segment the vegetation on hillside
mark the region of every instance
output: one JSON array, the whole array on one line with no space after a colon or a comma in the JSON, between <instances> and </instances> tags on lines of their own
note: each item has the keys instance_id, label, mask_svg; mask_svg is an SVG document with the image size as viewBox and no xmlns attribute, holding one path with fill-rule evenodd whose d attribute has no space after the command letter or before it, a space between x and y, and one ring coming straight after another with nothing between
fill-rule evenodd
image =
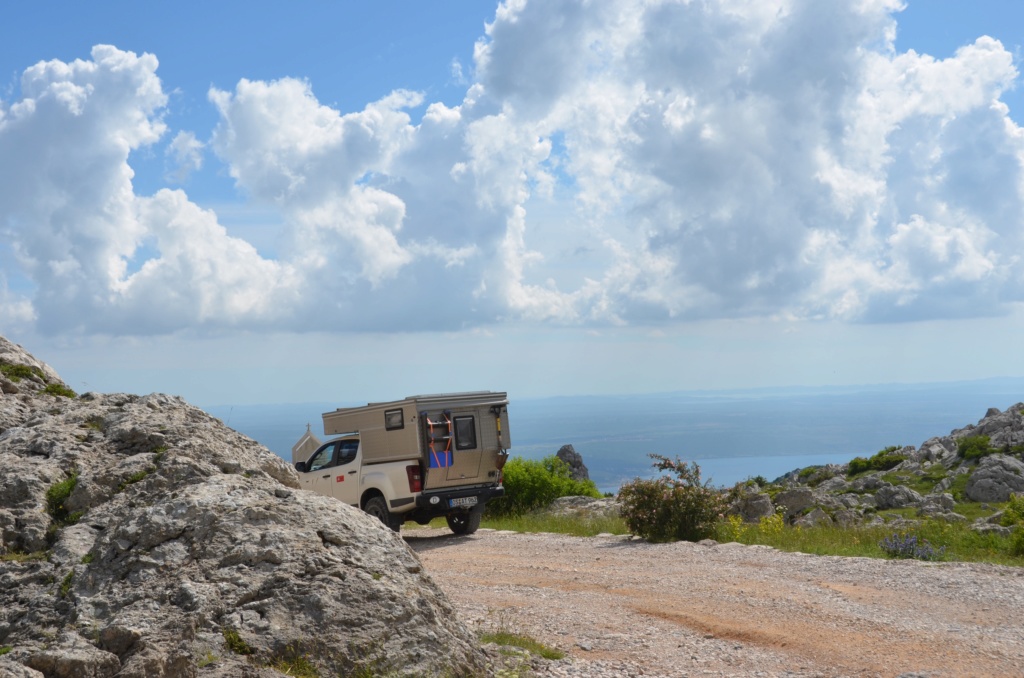
<instances>
[{"instance_id":1,"label":"vegetation on hillside","mask_svg":"<svg viewBox=\"0 0 1024 678\"><path fill-rule=\"evenodd\" d=\"M596 498L602 496L593 481L588 480L584 481L576 480L571 477L569 466L555 455L550 455L541 460L529 460L516 457L509 460L503 468L505 496L487 504L486 515L493 517L498 516L517 516L549 506L556 498L567 496L584 496Z\"/></svg>"}]
</instances>

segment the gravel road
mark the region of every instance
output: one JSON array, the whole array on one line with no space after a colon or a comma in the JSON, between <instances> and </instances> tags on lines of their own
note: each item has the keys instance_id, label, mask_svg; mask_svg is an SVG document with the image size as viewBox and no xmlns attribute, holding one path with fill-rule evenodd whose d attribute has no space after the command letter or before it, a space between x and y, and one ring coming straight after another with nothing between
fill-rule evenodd
<instances>
[{"instance_id":1,"label":"gravel road","mask_svg":"<svg viewBox=\"0 0 1024 678\"><path fill-rule=\"evenodd\" d=\"M582 538L551 534L524 534L483 530L469 537L456 537L445 529L403 529L403 535L470 628L521 632L568 653L565 659L540 663L539 676L1024 676L1024 569L987 565L831 557L781 552L767 547L704 543L653 544L627 537Z\"/></svg>"}]
</instances>

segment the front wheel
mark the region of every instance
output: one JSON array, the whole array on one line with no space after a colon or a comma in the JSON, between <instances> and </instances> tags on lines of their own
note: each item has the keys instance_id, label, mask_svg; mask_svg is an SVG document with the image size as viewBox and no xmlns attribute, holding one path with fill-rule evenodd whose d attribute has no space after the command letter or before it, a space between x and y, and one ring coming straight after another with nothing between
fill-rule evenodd
<instances>
[{"instance_id":1,"label":"front wheel","mask_svg":"<svg viewBox=\"0 0 1024 678\"><path fill-rule=\"evenodd\" d=\"M395 532L399 532L402 521L394 514L388 510L386 502L384 498L379 496L374 496L369 499L362 509L369 515L378 518L383 524Z\"/></svg>"},{"instance_id":2,"label":"front wheel","mask_svg":"<svg viewBox=\"0 0 1024 678\"><path fill-rule=\"evenodd\" d=\"M447 523L452 532L457 535L467 535L475 533L480 526L481 518L481 512L473 510L467 513L453 514L446 516Z\"/></svg>"}]
</instances>

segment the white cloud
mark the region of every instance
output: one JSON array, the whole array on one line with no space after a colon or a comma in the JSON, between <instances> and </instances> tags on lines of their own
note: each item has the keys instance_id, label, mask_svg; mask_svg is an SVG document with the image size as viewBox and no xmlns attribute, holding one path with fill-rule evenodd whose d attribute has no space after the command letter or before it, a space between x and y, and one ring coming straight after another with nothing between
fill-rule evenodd
<instances>
[{"instance_id":1,"label":"white cloud","mask_svg":"<svg viewBox=\"0 0 1024 678\"><path fill-rule=\"evenodd\" d=\"M281 219L282 243L274 259L265 258L179 190L136 196L129 153L161 141L177 166L176 182L202 166L205 143L181 130L168 142L156 58L97 46L90 61L40 63L25 70L19 99L0 108L0 222L23 276L35 286L30 298L3 297L5 315L32 318L46 331L165 332L187 327L304 327L312 329L452 329L504 320L572 324L649 325L705 318L765 317L889 321L1003 313L1024 296L1024 134L998 99L1018 78L1011 53L986 36L943 60L893 48L900 3L893 0L740 2L512 0L501 4L475 50L474 80L459 107L426 102L421 94L399 91L351 113L320 103L308 81L240 81L232 91L210 90L209 99L221 117L208 143L247 200L272 207ZM538 214L571 214L562 222Z\"/></svg>"},{"instance_id":2,"label":"white cloud","mask_svg":"<svg viewBox=\"0 0 1024 678\"><path fill-rule=\"evenodd\" d=\"M165 178L179 184L184 183L192 172L200 170L202 166L202 151L205 145L197 139L192 132L180 131L168 146L165 154L174 161L174 169L167 174Z\"/></svg>"}]
</instances>

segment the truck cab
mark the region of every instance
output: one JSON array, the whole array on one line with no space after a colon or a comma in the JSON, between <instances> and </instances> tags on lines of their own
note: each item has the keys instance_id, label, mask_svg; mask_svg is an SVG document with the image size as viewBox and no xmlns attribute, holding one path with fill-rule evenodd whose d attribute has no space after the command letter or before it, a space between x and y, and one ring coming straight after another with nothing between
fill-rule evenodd
<instances>
[{"instance_id":1,"label":"truck cab","mask_svg":"<svg viewBox=\"0 0 1024 678\"><path fill-rule=\"evenodd\" d=\"M325 434L340 436L320 445L306 457L314 437L308 432L292 450L305 458L295 462L303 488L363 509L396 531L409 519L424 525L435 517L444 516L450 528L458 534L470 534L478 528L484 507L490 499L503 496L502 471L509 444L507 401L506 393L481 391L421 396L351 408L343 408L323 414Z\"/></svg>"}]
</instances>

